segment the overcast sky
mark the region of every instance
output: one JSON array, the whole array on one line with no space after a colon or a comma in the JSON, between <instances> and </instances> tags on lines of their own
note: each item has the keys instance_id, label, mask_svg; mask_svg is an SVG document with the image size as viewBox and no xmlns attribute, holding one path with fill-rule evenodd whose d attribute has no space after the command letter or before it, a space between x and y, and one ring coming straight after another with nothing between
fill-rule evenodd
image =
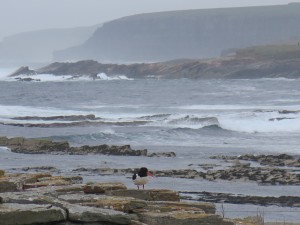
<instances>
[{"instance_id":1,"label":"overcast sky","mask_svg":"<svg viewBox=\"0 0 300 225\"><path fill-rule=\"evenodd\" d=\"M271 5L286 4L290 2L300 2L300 0L0 0L0 40L4 37L13 34L26 31L54 28L61 28L94 25L125 16L141 13L173 10L209 8L232 7L244 6L265 5Z\"/></svg>"}]
</instances>

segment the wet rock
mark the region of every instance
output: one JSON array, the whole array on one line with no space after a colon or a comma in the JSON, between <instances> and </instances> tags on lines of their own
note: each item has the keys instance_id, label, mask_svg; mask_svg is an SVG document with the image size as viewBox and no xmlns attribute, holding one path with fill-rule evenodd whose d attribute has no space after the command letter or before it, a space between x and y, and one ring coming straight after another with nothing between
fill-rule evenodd
<instances>
[{"instance_id":1,"label":"wet rock","mask_svg":"<svg viewBox=\"0 0 300 225\"><path fill-rule=\"evenodd\" d=\"M132 150L130 146L131 145L117 146L102 145L96 146L90 146L84 145L86 146L76 147L71 147L68 151L72 154L96 154L113 155L132 156L147 156L147 149L141 150Z\"/></svg>"},{"instance_id":2,"label":"wet rock","mask_svg":"<svg viewBox=\"0 0 300 225\"><path fill-rule=\"evenodd\" d=\"M66 212L60 208L53 206L49 209L49 205L45 205L27 204L26 205L20 204L6 203L8 204L0 204L0 217L1 225L14 225L47 224L54 223L64 221L67 219Z\"/></svg>"},{"instance_id":3,"label":"wet rock","mask_svg":"<svg viewBox=\"0 0 300 225\"><path fill-rule=\"evenodd\" d=\"M99 119L93 114L90 114L86 115L78 115L60 116L43 117L33 116L17 117L11 118L14 120L38 120L49 121L53 120L66 121L77 121L92 120Z\"/></svg>"},{"instance_id":4,"label":"wet rock","mask_svg":"<svg viewBox=\"0 0 300 225\"><path fill-rule=\"evenodd\" d=\"M72 170L74 172L83 172L96 173L100 175L126 175L133 174L139 168L134 169L130 168L125 169L121 169L105 168L94 168L96 169L90 168L80 168Z\"/></svg>"},{"instance_id":5,"label":"wet rock","mask_svg":"<svg viewBox=\"0 0 300 225\"><path fill-rule=\"evenodd\" d=\"M53 172L51 173L55 172L59 172L60 171L56 168L51 166L41 166L37 167L30 167L16 168L10 169L13 170L18 170L28 172L28 171L37 172L46 172L44 171Z\"/></svg>"},{"instance_id":6,"label":"wet rock","mask_svg":"<svg viewBox=\"0 0 300 225\"><path fill-rule=\"evenodd\" d=\"M132 189L128 189L126 190L118 190L107 192L107 195L117 196L130 197L147 201L179 201L179 195L177 192L170 190L157 189L147 190L140 190Z\"/></svg>"},{"instance_id":7,"label":"wet rock","mask_svg":"<svg viewBox=\"0 0 300 225\"><path fill-rule=\"evenodd\" d=\"M89 146L87 145L79 147L70 147L68 142L63 141L61 142L54 142L50 140L32 139L26 139L22 137L16 137L10 139L6 137L0 137L0 146L6 146L10 148L12 152L20 153L33 154L74 154L78 155L95 154L115 155L130 156L147 156L147 149L139 150L135 150L131 149L130 145L116 146L112 145L112 146L107 145Z\"/></svg>"},{"instance_id":8,"label":"wet rock","mask_svg":"<svg viewBox=\"0 0 300 225\"><path fill-rule=\"evenodd\" d=\"M190 164L187 166L191 166L189 167L193 166L194 167L195 166L200 167L205 170L212 169L215 167L217 167L221 165L213 164Z\"/></svg>"},{"instance_id":9,"label":"wet rock","mask_svg":"<svg viewBox=\"0 0 300 225\"><path fill-rule=\"evenodd\" d=\"M84 193L89 194L102 194L106 192L106 191L119 190L124 190L128 188L122 183L115 182L117 183L94 183L85 185L83 189Z\"/></svg>"},{"instance_id":10,"label":"wet rock","mask_svg":"<svg viewBox=\"0 0 300 225\"><path fill-rule=\"evenodd\" d=\"M236 156L225 156L223 155L213 156L209 158L214 159L227 160L225 161L232 160L238 160L253 161L258 162L262 165L275 166L283 166L296 167L300 167L300 159L298 155L298 157L285 154L275 155L262 155L244 154L246 155Z\"/></svg>"},{"instance_id":11,"label":"wet rock","mask_svg":"<svg viewBox=\"0 0 300 225\"><path fill-rule=\"evenodd\" d=\"M176 157L176 156L175 152L153 152L155 153L151 153L146 156L150 157Z\"/></svg>"},{"instance_id":12,"label":"wet rock","mask_svg":"<svg viewBox=\"0 0 300 225\"><path fill-rule=\"evenodd\" d=\"M18 78L14 78L17 79L15 80L28 82L35 81L42 81L39 79L34 79L30 77L24 78L17 77Z\"/></svg>"},{"instance_id":13,"label":"wet rock","mask_svg":"<svg viewBox=\"0 0 300 225\"><path fill-rule=\"evenodd\" d=\"M197 200L201 202L225 203L240 204L249 204L260 205L265 206L274 205L282 207L300 207L296 205L300 202L300 197L298 196L282 196L278 197L268 196L253 196L243 195L239 194L239 195L228 193L219 193L207 192L203 191L205 192L180 192L181 194L185 194L181 197L186 200L195 200L195 196L197 196ZM188 194L192 194L194 196L188 196Z\"/></svg>"},{"instance_id":14,"label":"wet rock","mask_svg":"<svg viewBox=\"0 0 300 225\"><path fill-rule=\"evenodd\" d=\"M166 177L183 178L192 179L196 178L200 178L204 177L205 173L190 169L184 169L182 170L157 170L153 171L154 175L160 177Z\"/></svg>"},{"instance_id":15,"label":"wet rock","mask_svg":"<svg viewBox=\"0 0 300 225\"><path fill-rule=\"evenodd\" d=\"M36 154L43 154L47 153L49 154L55 152L59 152L66 153L69 148L70 148L68 142L53 142L49 140L43 140L27 139L20 137L15 137L17 138L12 138L7 140L7 147L11 148L12 153L13 152L19 153Z\"/></svg>"},{"instance_id":16,"label":"wet rock","mask_svg":"<svg viewBox=\"0 0 300 225\"><path fill-rule=\"evenodd\" d=\"M215 170L217 171L210 170L205 174L204 178L212 180L218 179L227 180L240 180L244 181L246 180L255 181L259 183L277 185L275 184L288 185L300 185L300 174L289 173L287 170L277 168L255 167L234 167L226 170Z\"/></svg>"},{"instance_id":17,"label":"wet rock","mask_svg":"<svg viewBox=\"0 0 300 225\"><path fill-rule=\"evenodd\" d=\"M5 176L5 171L4 170L0 170L0 178Z\"/></svg>"}]
</instances>

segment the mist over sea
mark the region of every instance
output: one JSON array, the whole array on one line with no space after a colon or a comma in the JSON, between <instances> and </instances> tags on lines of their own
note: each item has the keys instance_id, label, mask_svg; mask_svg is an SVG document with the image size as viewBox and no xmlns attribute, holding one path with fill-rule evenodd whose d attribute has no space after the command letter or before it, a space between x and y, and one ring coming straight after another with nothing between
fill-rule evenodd
<instances>
[{"instance_id":1,"label":"mist over sea","mask_svg":"<svg viewBox=\"0 0 300 225\"><path fill-rule=\"evenodd\" d=\"M46 138L69 141L71 145L130 144L133 149L147 148L149 152L162 151L174 151L178 156L174 159L135 157L90 156L31 156L12 153L1 147L0 166L7 170L29 166L54 166L67 174L80 167L97 168L102 167L121 168L138 167L146 164L148 168L163 169L180 169L191 168L189 164L210 163L209 156L221 154L233 155L250 153L267 154L289 153L295 155L300 155L300 80L280 79L265 79L199 80L177 79L172 80L156 79L104 79L93 81L88 79L73 81L54 76L46 81L36 82L22 82L6 78L9 70L1 69L0 74L0 136L14 137L19 136L30 138ZM156 183L151 186L187 191L199 190L216 191L233 191L244 194L266 195L270 194L274 196L297 194L298 187L263 187L253 184L223 182L221 190L219 182L156 178ZM71 125L77 121L53 120L43 120L38 117L81 115L95 114L96 119L79 125ZM130 186L130 179L117 177L105 178L86 173L85 180L121 180ZM21 120L17 117L34 117Z\"/></svg>"}]
</instances>

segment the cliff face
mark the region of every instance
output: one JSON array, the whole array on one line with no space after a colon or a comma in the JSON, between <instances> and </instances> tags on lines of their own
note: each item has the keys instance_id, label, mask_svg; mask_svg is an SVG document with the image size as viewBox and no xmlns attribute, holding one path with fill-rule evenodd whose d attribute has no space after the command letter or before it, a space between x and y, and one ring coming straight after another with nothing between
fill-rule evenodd
<instances>
[{"instance_id":1,"label":"cliff face","mask_svg":"<svg viewBox=\"0 0 300 225\"><path fill-rule=\"evenodd\" d=\"M92 37L83 44L63 51L58 51L54 54L55 60L76 60L91 59L103 61L161 61L170 60L178 58L204 58L218 56L223 50L271 43L291 39L295 37L300 37L299 20L300 22L300 4L294 3L289 5L217 9L207 9L167 12L144 14L126 17L106 23L94 33Z\"/></svg>"}]
</instances>

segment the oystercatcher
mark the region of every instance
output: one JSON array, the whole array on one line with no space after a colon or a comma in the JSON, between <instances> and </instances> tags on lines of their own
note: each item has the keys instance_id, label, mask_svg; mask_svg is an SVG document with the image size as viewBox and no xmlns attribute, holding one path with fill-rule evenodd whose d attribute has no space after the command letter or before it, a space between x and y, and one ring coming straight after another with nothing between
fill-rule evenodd
<instances>
[{"instance_id":1,"label":"oystercatcher","mask_svg":"<svg viewBox=\"0 0 300 225\"><path fill-rule=\"evenodd\" d=\"M134 173L132 177L133 182L136 186L137 184L137 186L139 190L139 186L143 186L143 190L144 189L144 185L148 183L149 180L148 177L149 176L153 177L153 174L150 173L146 167L142 167L138 172L139 173Z\"/></svg>"}]
</instances>

